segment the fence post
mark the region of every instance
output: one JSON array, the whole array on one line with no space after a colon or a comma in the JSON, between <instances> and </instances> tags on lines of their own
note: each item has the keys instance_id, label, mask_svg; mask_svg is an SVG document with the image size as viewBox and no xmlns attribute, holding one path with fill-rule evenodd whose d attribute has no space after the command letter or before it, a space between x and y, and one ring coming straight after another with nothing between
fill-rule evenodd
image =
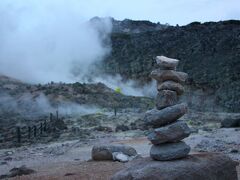
<instances>
[{"instance_id":1,"label":"fence post","mask_svg":"<svg viewBox=\"0 0 240 180\"><path fill-rule=\"evenodd\" d=\"M53 117L53 115L54 114L50 113L50 121L52 121Z\"/></svg>"},{"instance_id":2,"label":"fence post","mask_svg":"<svg viewBox=\"0 0 240 180\"><path fill-rule=\"evenodd\" d=\"M20 127L17 127L16 131L17 129L17 142L20 143L21 143L21 131Z\"/></svg>"},{"instance_id":3,"label":"fence post","mask_svg":"<svg viewBox=\"0 0 240 180\"><path fill-rule=\"evenodd\" d=\"M58 120L58 110L56 110L56 120Z\"/></svg>"},{"instance_id":4,"label":"fence post","mask_svg":"<svg viewBox=\"0 0 240 180\"><path fill-rule=\"evenodd\" d=\"M117 113L117 109L118 108L114 107L114 114L116 117Z\"/></svg>"},{"instance_id":5,"label":"fence post","mask_svg":"<svg viewBox=\"0 0 240 180\"><path fill-rule=\"evenodd\" d=\"M37 135L37 127L34 125L33 129L34 127L34 137L38 136Z\"/></svg>"},{"instance_id":6,"label":"fence post","mask_svg":"<svg viewBox=\"0 0 240 180\"><path fill-rule=\"evenodd\" d=\"M43 124L41 122L40 127L40 133L42 136L43 128Z\"/></svg>"},{"instance_id":7,"label":"fence post","mask_svg":"<svg viewBox=\"0 0 240 180\"><path fill-rule=\"evenodd\" d=\"M45 133L47 128L47 123L45 119L44 121L44 128L43 129Z\"/></svg>"},{"instance_id":8,"label":"fence post","mask_svg":"<svg viewBox=\"0 0 240 180\"><path fill-rule=\"evenodd\" d=\"M28 139L32 138L31 137L31 127L28 127Z\"/></svg>"}]
</instances>

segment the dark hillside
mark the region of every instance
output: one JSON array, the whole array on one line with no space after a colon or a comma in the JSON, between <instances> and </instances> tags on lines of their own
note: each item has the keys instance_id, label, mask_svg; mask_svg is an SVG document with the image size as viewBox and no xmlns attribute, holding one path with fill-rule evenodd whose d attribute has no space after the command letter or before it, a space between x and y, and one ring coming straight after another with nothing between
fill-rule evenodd
<instances>
[{"instance_id":1,"label":"dark hillside","mask_svg":"<svg viewBox=\"0 0 240 180\"><path fill-rule=\"evenodd\" d=\"M120 74L126 78L135 79L145 83L150 80L149 76L150 71L154 69L155 63L154 57L158 55L163 55L174 58L180 59L179 70L189 73L189 87L195 92L201 91L199 99L210 97L212 102L207 102L206 106L202 107L203 109L209 106L216 105L217 109L232 112L240 112L240 26L240 21L234 20L229 21L213 22L202 23L194 22L185 26L171 26L158 30L152 31L152 29L139 33L113 33L111 37L112 41L112 54L105 60L103 68L105 72L112 74Z\"/></svg>"}]
</instances>

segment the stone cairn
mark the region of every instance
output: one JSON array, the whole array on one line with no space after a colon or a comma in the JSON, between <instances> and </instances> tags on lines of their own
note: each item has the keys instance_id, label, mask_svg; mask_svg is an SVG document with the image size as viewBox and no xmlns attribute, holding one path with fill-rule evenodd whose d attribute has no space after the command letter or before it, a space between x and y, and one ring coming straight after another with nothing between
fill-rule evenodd
<instances>
[{"instance_id":1,"label":"stone cairn","mask_svg":"<svg viewBox=\"0 0 240 180\"><path fill-rule=\"evenodd\" d=\"M186 80L188 76L186 73L176 71L176 68L179 62L179 60L169 58L162 56L157 56L156 59L158 69L152 71L150 77L157 81L157 88L158 92L156 100L156 108L146 112L144 119L146 125L154 128L147 137L153 144L150 151L150 156L155 160L161 161L178 159L187 156L190 151L190 147L181 140L189 136L190 134L190 129L184 121L177 120L187 112L187 105L184 103L178 103L179 96L183 94L184 90L183 84Z\"/></svg>"}]
</instances>

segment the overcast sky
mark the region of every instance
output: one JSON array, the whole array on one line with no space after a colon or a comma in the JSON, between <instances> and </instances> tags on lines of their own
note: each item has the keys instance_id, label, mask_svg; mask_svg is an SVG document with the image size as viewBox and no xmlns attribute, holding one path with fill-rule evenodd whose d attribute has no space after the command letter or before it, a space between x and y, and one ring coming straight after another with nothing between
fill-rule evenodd
<instances>
[{"instance_id":1,"label":"overcast sky","mask_svg":"<svg viewBox=\"0 0 240 180\"><path fill-rule=\"evenodd\" d=\"M240 19L240 0L59 0L57 1L53 0L50 2L56 2L60 4L63 3L67 6L74 2L76 11L81 11L82 17L88 19L94 16L110 16L120 20L127 18L137 20L148 20L156 22L167 23L174 25L178 24L182 25L187 24L193 21L199 21L203 22L208 21L216 21L230 19Z\"/></svg>"},{"instance_id":2,"label":"overcast sky","mask_svg":"<svg viewBox=\"0 0 240 180\"><path fill-rule=\"evenodd\" d=\"M230 19L240 19L240 0L88 0L85 6L86 15L91 16L95 15L102 16L111 16L117 19L122 19L126 18L140 20L150 20L155 22L168 23L173 25L178 24L184 25L189 23L193 21L216 21Z\"/></svg>"},{"instance_id":3,"label":"overcast sky","mask_svg":"<svg viewBox=\"0 0 240 180\"><path fill-rule=\"evenodd\" d=\"M51 8L54 6L66 6L66 10L65 14L68 10L75 11L83 20L89 19L94 16L99 16L101 17L110 16L120 20L127 18L137 20L149 20L155 22L168 23L172 25L177 25L175 24L183 25L187 24L193 21L199 21L203 22L208 21L217 21L231 19L240 19L240 0L34 0L1 0L0 5L4 5L1 2L13 4L22 4L23 10L27 4L33 4L33 1L39 7Z\"/></svg>"},{"instance_id":4,"label":"overcast sky","mask_svg":"<svg viewBox=\"0 0 240 180\"><path fill-rule=\"evenodd\" d=\"M90 18L93 16L110 16L120 20L127 18L137 20L148 20L156 22L167 23L174 25L178 24L182 25L187 24L193 21L199 21L203 22L208 21L215 21L231 19L240 19L240 0L86 0L67 0L68 4L71 1L76 4L76 9L81 9L83 17Z\"/></svg>"}]
</instances>

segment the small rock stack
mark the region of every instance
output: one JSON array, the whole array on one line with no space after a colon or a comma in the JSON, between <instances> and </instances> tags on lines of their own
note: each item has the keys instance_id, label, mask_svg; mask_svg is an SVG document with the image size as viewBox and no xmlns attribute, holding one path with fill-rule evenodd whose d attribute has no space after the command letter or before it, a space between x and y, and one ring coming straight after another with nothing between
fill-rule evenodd
<instances>
[{"instance_id":1,"label":"small rock stack","mask_svg":"<svg viewBox=\"0 0 240 180\"><path fill-rule=\"evenodd\" d=\"M157 129L152 130L148 136L148 138L153 144L150 151L150 156L155 160L163 161L168 160L172 160L180 158L187 156L190 151L190 147L181 140L189 136L190 134L190 129L184 121L177 120L187 112L187 105L184 103L178 103L179 96L183 94L184 90L183 84L186 80L188 76L186 73L176 71L176 68L179 62L179 60L169 58L162 56L157 56L156 60L158 67L158 69L152 71L150 76L157 81L157 88L158 92L156 100L156 109L151 110L146 113L144 119L146 125Z\"/></svg>"}]
</instances>

